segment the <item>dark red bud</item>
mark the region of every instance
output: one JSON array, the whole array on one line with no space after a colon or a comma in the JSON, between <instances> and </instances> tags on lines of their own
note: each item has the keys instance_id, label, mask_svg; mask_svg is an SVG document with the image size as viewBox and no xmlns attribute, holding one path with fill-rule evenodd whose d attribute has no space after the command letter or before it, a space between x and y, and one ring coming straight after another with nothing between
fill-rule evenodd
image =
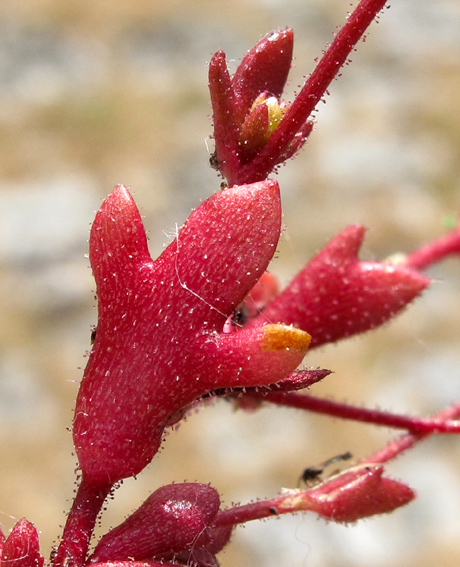
<instances>
[{"instance_id":1,"label":"dark red bud","mask_svg":"<svg viewBox=\"0 0 460 567\"><path fill-rule=\"evenodd\" d=\"M1 560L1 567L42 567L44 563L44 558L40 555L38 533L35 527L26 519L22 517L13 528L3 545Z\"/></svg>"},{"instance_id":2,"label":"dark red bud","mask_svg":"<svg viewBox=\"0 0 460 567\"><path fill-rule=\"evenodd\" d=\"M410 487L397 481L382 476L384 470L381 465L368 465L349 470L324 483L316 489L309 491L306 499L314 505L309 509L320 515L336 522L345 523L354 522L362 518L378 514L388 513L410 502L415 498L415 494Z\"/></svg>"},{"instance_id":3,"label":"dark red bud","mask_svg":"<svg viewBox=\"0 0 460 567\"><path fill-rule=\"evenodd\" d=\"M266 144L269 136L269 112L268 108L265 104L261 104L254 107L248 114L240 129L239 136L239 142L243 153L244 151L245 160L249 161L256 153L260 149Z\"/></svg>"},{"instance_id":4,"label":"dark red bud","mask_svg":"<svg viewBox=\"0 0 460 567\"><path fill-rule=\"evenodd\" d=\"M220 501L217 491L209 486L196 483L184 483L164 486L153 493L136 512L131 515L120 525L112 530L100 540L90 560L91 562L116 561L131 559L137 560L169 558L197 547L205 547L209 544L215 547L220 538L211 535L208 530L219 509Z\"/></svg>"},{"instance_id":5,"label":"dark red bud","mask_svg":"<svg viewBox=\"0 0 460 567\"><path fill-rule=\"evenodd\" d=\"M318 346L327 342L332 342L377 327L393 317L424 290L429 285L429 280L414 270L403 266L382 262L363 262L358 260L358 253L363 240L365 231L362 226L356 225L347 228L332 240L323 250L319 252L282 292L267 307L259 317L251 321L252 326L267 321L292 324L307 331L312 337L311 346Z\"/></svg>"}]
</instances>

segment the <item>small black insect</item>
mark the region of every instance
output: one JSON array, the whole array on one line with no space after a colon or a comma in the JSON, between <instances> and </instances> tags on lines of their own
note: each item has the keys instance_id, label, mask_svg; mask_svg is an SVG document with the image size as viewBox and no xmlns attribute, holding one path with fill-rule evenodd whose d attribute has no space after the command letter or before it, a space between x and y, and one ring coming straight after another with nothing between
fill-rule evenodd
<instances>
[{"instance_id":1,"label":"small black insect","mask_svg":"<svg viewBox=\"0 0 460 567\"><path fill-rule=\"evenodd\" d=\"M345 453L335 456L327 460L320 464L315 466L307 467L303 472L299 479L299 484L302 482L306 485L309 486L313 485L321 481L320 475L323 473L325 468L337 462L348 460L352 458L352 454L349 452L345 452Z\"/></svg>"},{"instance_id":2,"label":"small black insect","mask_svg":"<svg viewBox=\"0 0 460 567\"><path fill-rule=\"evenodd\" d=\"M243 326L248 320L248 315L244 305L239 306L234 312L231 320L233 325L236 326Z\"/></svg>"},{"instance_id":3,"label":"small black insect","mask_svg":"<svg viewBox=\"0 0 460 567\"><path fill-rule=\"evenodd\" d=\"M220 163L217 157L217 154L215 150L210 156L209 159L209 163L211 167L212 168L218 171L220 167Z\"/></svg>"},{"instance_id":4,"label":"small black insect","mask_svg":"<svg viewBox=\"0 0 460 567\"><path fill-rule=\"evenodd\" d=\"M243 303L238 307L237 307L231 316L227 320L224 325L223 329L223 333L227 334L233 332L235 328L239 328L243 327L248 320L248 314L247 309Z\"/></svg>"},{"instance_id":5,"label":"small black insect","mask_svg":"<svg viewBox=\"0 0 460 567\"><path fill-rule=\"evenodd\" d=\"M93 345L95 341L96 337L97 329L95 328L94 327L91 331L90 339L91 345Z\"/></svg>"},{"instance_id":6,"label":"small black insect","mask_svg":"<svg viewBox=\"0 0 460 567\"><path fill-rule=\"evenodd\" d=\"M324 471L324 467L320 466L312 466L305 469L299 479L299 486L301 481L307 485L315 484L312 482L318 480L320 476Z\"/></svg>"}]
</instances>

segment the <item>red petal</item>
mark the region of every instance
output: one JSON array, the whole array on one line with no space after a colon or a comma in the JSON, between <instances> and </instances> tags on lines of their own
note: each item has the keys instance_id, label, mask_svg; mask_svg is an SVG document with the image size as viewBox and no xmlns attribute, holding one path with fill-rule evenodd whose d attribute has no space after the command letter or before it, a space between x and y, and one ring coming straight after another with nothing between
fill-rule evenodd
<instances>
[{"instance_id":1,"label":"red petal","mask_svg":"<svg viewBox=\"0 0 460 567\"><path fill-rule=\"evenodd\" d=\"M195 309L193 316L202 327L201 316L207 320L222 321L222 314L229 315L261 277L275 252L281 228L281 203L277 181L268 180L256 184L234 187L218 193L203 203L188 219L178 234L178 238L165 251L155 263L170 270L175 285ZM190 334L185 330L184 335Z\"/></svg>"},{"instance_id":2,"label":"red petal","mask_svg":"<svg viewBox=\"0 0 460 567\"><path fill-rule=\"evenodd\" d=\"M269 272L265 272L260 279L251 290L244 301L245 307L249 312L249 317L252 317L261 312L266 306L278 293L278 281L276 277Z\"/></svg>"},{"instance_id":3,"label":"red petal","mask_svg":"<svg viewBox=\"0 0 460 567\"><path fill-rule=\"evenodd\" d=\"M310 336L300 329L284 325L267 325L258 327L249 328L230 334L223 334L212 340L206 338L203 345L203 380L209 390L223 388L263 386L279 382L294 370L302 362L310 342Z\"/></svg>"},{"instance_id":4,"label":"red petal","mask_svg":"<svg viewBox=\"0 0 460 567\"><path fill-rule=\"evenodd\" d=\"M105 302L116 298L126 287L135 285L133 280L137 277L139 265L151 263L151 258L148 250L147 239L140 215L134 201L127 188L119 184L112 193L105 200L97 213L91 229L90 237L89 256L94 276L97 284L99 299Z\"/></svg>"}]
</instances>

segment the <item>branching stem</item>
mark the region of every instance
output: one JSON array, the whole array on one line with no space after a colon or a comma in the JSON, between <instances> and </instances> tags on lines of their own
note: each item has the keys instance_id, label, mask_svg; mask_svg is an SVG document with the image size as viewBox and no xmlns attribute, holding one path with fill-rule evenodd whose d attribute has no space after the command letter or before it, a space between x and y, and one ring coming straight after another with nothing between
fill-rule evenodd
<instances>
[{"instance_id":1,"label":"branching stem","mask_svg":"<svg viewBox=\"0 0 460 567\"><path fill-rule=\"evenodd\" d=\"M404 429L416 435L439 434L460 434L460 421L447 420L443 418L419 418L396 414L384 411L356 407L346 404L323 399L308 395L292 393L284 393L272 392L264 395L256 393L251 395L257 399L273 403L324 414L343 419L351 420L398 429Z\"/></svg>"},{"instance_id":2,"label":"branching stem","mask_svg":"<svg viewBox=\"0 0 460 567\"><path fill-rule=\"evenodd\" d=\"M406 262L409 267L419 270L425 269L431 265L444 259L448 256L454 254L460 255L460 228L458 228L453 231L432 242L429 243L408 255Z\"/></svg>"},{"instance_id":3,"label":"branching stem","mask_svg":"<svg viewBox=\"0 0 460 567\"><path fill-rule=\"evenodd\" d=\"M433 434L438 433L437 431L427 431L423 433L410 433L396 440L391 442L382 449L378 451L365 460L362 464L369 463L384 463L395 458L410 448L411 448L418 442ZM439 422L450 423L460 418L460 402L459 402L437 414L434 420Z\"/></svg>"}]
</instances>

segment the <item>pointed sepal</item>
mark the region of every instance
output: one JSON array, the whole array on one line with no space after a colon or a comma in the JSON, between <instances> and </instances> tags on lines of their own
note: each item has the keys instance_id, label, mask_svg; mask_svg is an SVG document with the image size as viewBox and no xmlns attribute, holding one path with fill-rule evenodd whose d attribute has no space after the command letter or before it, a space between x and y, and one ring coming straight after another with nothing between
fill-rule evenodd
<instances>
[{"instance_id":1,"label":"pointed sepal","mask_svg":"<svg viewBox=\"0 0 460 567\"><path fill-rule=\"evenodd\" d=\"M257 97L265 92L279 100L284 89L292 62L294 35L292 29L288 29L274 31L266 36L253 48L246 55L238 67L232 79L232 85L235 95L245 114L247 113Z\"/></svg>"}]
</instances>

